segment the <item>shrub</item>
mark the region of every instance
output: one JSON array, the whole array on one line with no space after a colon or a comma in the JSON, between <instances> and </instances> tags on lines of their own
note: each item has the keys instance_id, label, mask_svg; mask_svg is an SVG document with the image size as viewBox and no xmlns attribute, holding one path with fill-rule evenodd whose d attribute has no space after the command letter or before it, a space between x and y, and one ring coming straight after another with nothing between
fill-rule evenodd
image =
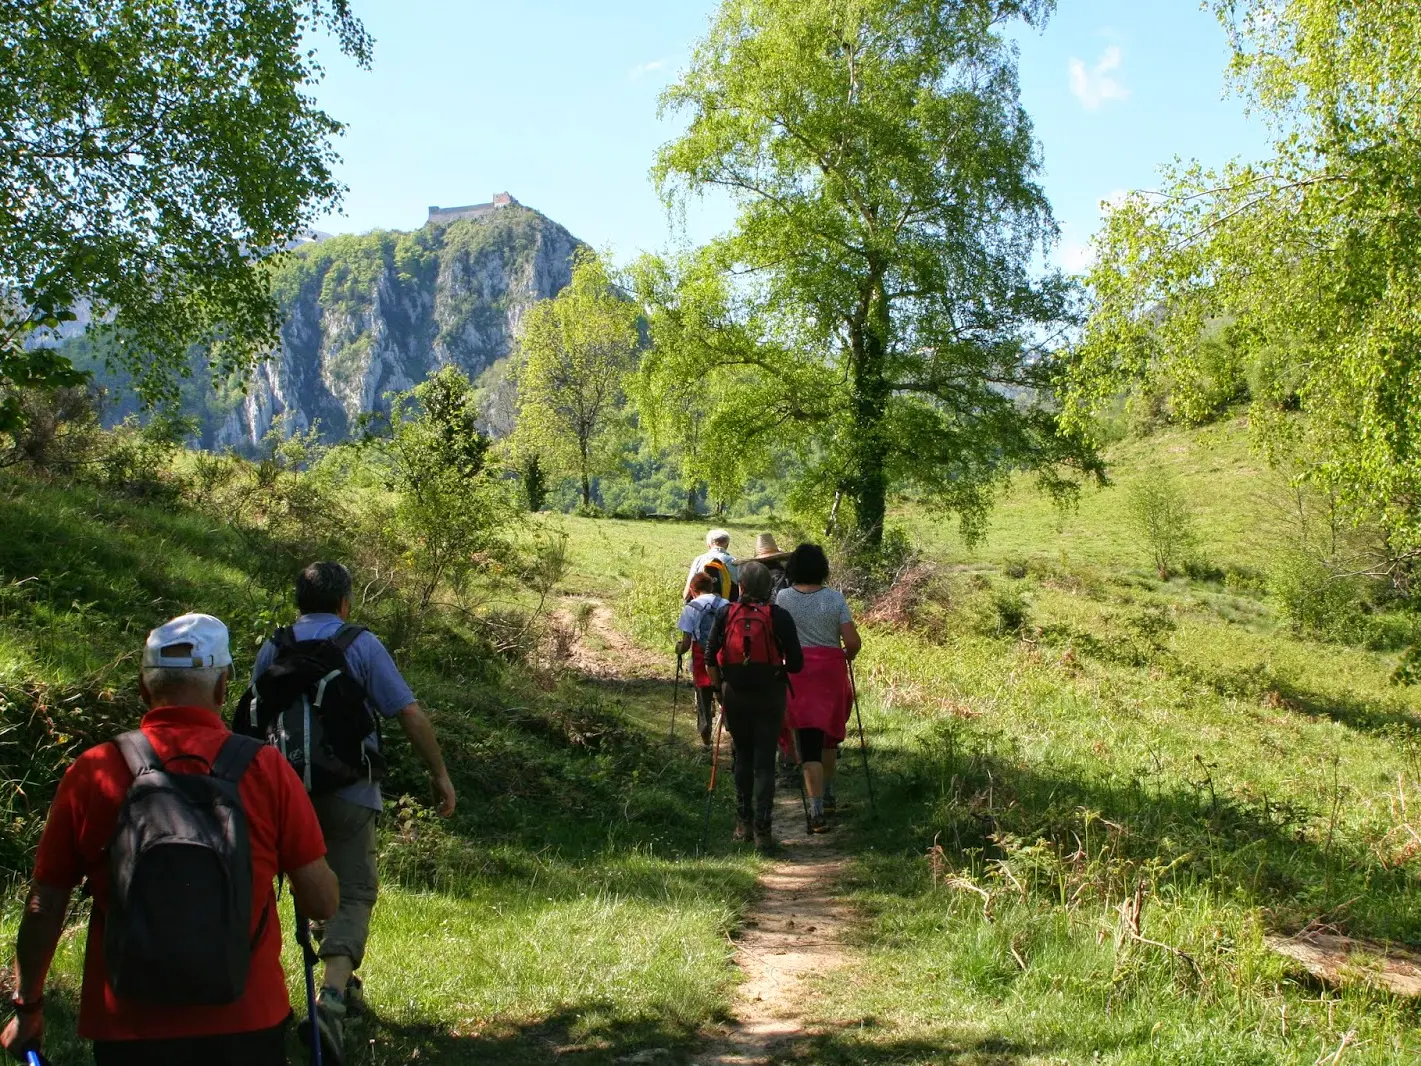
<instances>
[{"instance_id":1,"label":"shrub","mask_svg":"<svg viewBox=\"0 0 1421 1066\"><path fill-rule=\"evenodd\" d=\"M644 559L631 575L630 589L617 601L617 609L631 637L639 644L651 650L664 651L675 643L675 625L683 605L681 583L674 578L669 580L665 571L646 563Z\"/></svg>"},{"instance_id":2,"label":"shrub","mask_svg":"<svg viewBox=\"0 0 1421 1066\"><path fill-rule=\"evenodd\" d=\"M1180 485L1172 476L1157 468L1136 480L1128 489L1127 508L1131 523L1160 578L1167 579L1187 566L1197 545L1197 540L1192 509Z\"/></svg>"},{"instance_id":3,"label":"shrub","mask_svg":"<svg viewBox=\"0 0 1421 1066\"><path fill-rule=\"evenodd\" d=\"M983 636L996 638L1022 635L1030 625L1030 603L1022 592L1014 588L998 588L989 584L962 599L957 612L969 630Z\"/></svg>"},{"instance_id":4,"label":"shrub","mask_svg":"<svg viewBox=\"0 0 1421 1066\"><path fill-rule=\"evenodd\" d=\"M543 510L549 491L549 480L547 471L539 455L532 452L519 463L519 475L528 512L536 513Z\"/></svg>"},{"instance_id":5,"label":"shrub","mask_svg":"<svg viewBox=\"0 0 1421 1066\"><path fill-rule=\"evenodd\" d=\"M172 473L173 460L196 429L194 420L168 412L157 412L142 424L131 416L109 434L98 463L99 479L102 486L128 495L158 500L173 500L182 494L182 484Z\"/></svg>"},{"instance_id":6,"label":"shrub","mask_svg":"<svg viewBox=\"0 0 1421 1066\"><path fill-rule=\"evenodd\" d=\"M1298 549L1283 549L1276 554L1269 576L1269 587L1285 619L1296 633L1320 639L1347 643L1365 641L1366 618L1362 606L1362 591L1357 579L1336 575L1325 561L1306 551Z\"/></svg>"},{"instance_id":7,"label":"shrub","mask_svg":"<svg viewBox=\"0 0 1421 1066\"><path fill-rule=\"evenodd\" d=\"M847 597L873 600L889 592L895 584L922 564L921 553L903 529L895 527L886 530L877 549L870 546L860 538L849 537L825 545L831 566L831 582L841 589Z\"/></svg>"},{"instance_id":8,"label":"shrub","mask_svg":"<svg viewBox=\"0 0 1421 1066\"><path fill-rule=\"evenodd\" d=\"M62 475L72 475L97 460L105 443L99 427L98 396L89 388L69 387L52 390L22 388L11 392L19 413L18 422L7 432L0 435L0 467L27 466L33 470Z\"/></svg>"}]
</instances>

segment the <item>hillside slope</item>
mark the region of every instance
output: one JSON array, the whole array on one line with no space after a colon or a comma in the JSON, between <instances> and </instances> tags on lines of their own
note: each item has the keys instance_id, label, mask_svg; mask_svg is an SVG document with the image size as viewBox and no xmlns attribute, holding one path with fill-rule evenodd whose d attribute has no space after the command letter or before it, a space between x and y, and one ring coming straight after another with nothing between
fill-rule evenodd
<instances>
[{"instance_id":1,"label":"hillside slope","mask_svg":"<svg viewBox=\"0 0 1421 1066\"><path fill-rule=\"evenodd\" d=\"M435 724L460 800L454 819L443 823L424 805L428 783L398 728L385 733L393 763L381 836L382 895L365 969L375 1015L353 1030L358 1063L418 1062L540 1064L564 1061L606 1065L647 1046L685 1051L728 1004L734 977L726 965L726 938L754 887L754 861L746 856L698 854L703 777L698 752L665 740L671 678L625 686L616 679L534 671L493 652L482 637L447 618L427 618L414 634L388 600L357 609L357 618L383 635ZM137 654L147 628L188 609L215 613L230 625L239 686L263 635L292 614L289 586L309 546L228 521L176 494L151 499L18 477L0 473L0 835L0 943L13 946L19 894L59 772L84 749L138 723ZM55 1063L89 1061L74 1033L86 903L80 902L49 981L46 1052ZM289 947L290 987L300 997L294 950ZM716 837L728 834L728 812L718 813Z\"/></svg>"}]
</instances>

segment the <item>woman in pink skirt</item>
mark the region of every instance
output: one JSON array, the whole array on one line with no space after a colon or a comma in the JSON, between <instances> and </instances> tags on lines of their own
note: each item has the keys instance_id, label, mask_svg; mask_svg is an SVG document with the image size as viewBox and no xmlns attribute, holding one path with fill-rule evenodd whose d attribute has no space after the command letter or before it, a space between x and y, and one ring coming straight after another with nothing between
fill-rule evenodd
<instances>
[{"instance_id":1,"label":"woman in pink skirt","mask_svg":"<svg viewBox=\"0 0 1421 1066\"><path fill-rule=\"evenodd\" d=\"M795 676L786 709L786 726L793 730L811 805L810 825L814 832L825 832L828 827L824 814L836 810L834 783L838 747L845 737L852 699L848 665L863 645L842 593L826 586L830 568L824 551L818 545L802 544L790 554L786 573L791 586L779 592L775 603L793 616L804 654L804 670Z\"/></svg>"}]
</instances>

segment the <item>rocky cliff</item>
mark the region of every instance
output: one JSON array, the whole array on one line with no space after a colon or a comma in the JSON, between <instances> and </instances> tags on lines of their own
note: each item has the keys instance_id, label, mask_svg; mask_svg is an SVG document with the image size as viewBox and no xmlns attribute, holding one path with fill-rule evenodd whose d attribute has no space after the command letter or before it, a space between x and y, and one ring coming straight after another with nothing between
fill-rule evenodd
<instances>
[{"instance_id":1,"label":"rocky cliff","mask_svg":"<svg viewBox=\"0 0 1421 1066\"><path fill-rule=\"evenodd\" d=\"M279 267L274 287L286 314L280 351L253 372L244 397L205 420L204 445L251 449L281 416L287 431L304 430L317 421L328 436L342 437L359 414L385 408L389 393L408 389L445 365L454 363L475 379L511 353L524 311L537 301L554 296L569 282L572 258L581 245L566 229L531 209L513 206L481 219L428 226L412 233L388 232L336 237L295 249Z\"/></svg>"},{"instance_id":2,"label":"rocky cliff","mask_svg":"<svg viewBox=\"0 0 1421 1066\"><path fill-rule=\"evenodd\" d=\"M525 311L537 301L555 296L570 280L572 258L583 245L563 227L532 210L515 204L483 218L428 225L415 232L384 231L312 241L291 249L275 267L274 290L284 314L280 348L241 381L211 382L200 352L193 355L194 375L179 386L182 412L198 418L200 446L254 452L279 417L287 435L319 423L322 435L332 440L346 437L359 414L387 409L389 394L411 388L445 365L456 364L481 385L488 428L498 436L511 430L512 390L507 369ZM81 331L61 342L75 364L92 371L109 396L104 420L111 425L139 410L129 378L104 366L104 338Z\"/></svg>"}]
</instances>

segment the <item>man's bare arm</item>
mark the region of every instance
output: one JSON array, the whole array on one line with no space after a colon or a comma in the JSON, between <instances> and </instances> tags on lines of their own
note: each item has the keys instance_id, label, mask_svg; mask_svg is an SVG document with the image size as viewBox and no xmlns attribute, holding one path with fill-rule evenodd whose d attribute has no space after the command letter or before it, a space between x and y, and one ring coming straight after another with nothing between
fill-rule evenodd
<instances>
[{"instance_id":1,"label":"man's bare arm","mask_svg":"<svg viewBox=\"0 0 1421 1066\"><path fill-rule=\"evenodd\" d=\"M340 897L338 880L325 859L321 858L291 871L288 875L292 896L298 909L303 916L318 920L327 920L335 914L339 906Z\"/></svg>"},{"instance_id":2,"label":"man's bare arm","mask_svg":"<svg viewBox=\"0 0 1421 1066\"><path fill-rule=\"evenodd\" d=\"M36 883L31 885L17 933L15 967L15 987L23 1000L40 999L63 928L64 919L71 893L69 889L61 889Z\"/></svg>"},{"instance_id":3,"label":"man's bare arm","mask_svg":"<svg viewBox=\"0 0 1421 1066\"><path fill-rule=\"evenodd\" d=\"M34 883L29 890L17 934L14 973L15 989L22 1003L37 1004L41 1002L48 973L61 935L71 890ZM0 1045L18 1059L25 1051L40 1046L44 1032L44 1016L41 1010L17 1012L0 1034Z\"/></svg>"},{"instance_id":4,"label":"man's bare arm","mask_svg":"<svg viewBox=\"0 0 1421 1066\"><path fill-rule=\"evenodd\" d=\"M401 726L412 745L428 768L435 793L438 813L444 817L450 817L455 810L456 797L432 724L417 702L405 706L398 714Z\"/></svg>"}]
</instances>

